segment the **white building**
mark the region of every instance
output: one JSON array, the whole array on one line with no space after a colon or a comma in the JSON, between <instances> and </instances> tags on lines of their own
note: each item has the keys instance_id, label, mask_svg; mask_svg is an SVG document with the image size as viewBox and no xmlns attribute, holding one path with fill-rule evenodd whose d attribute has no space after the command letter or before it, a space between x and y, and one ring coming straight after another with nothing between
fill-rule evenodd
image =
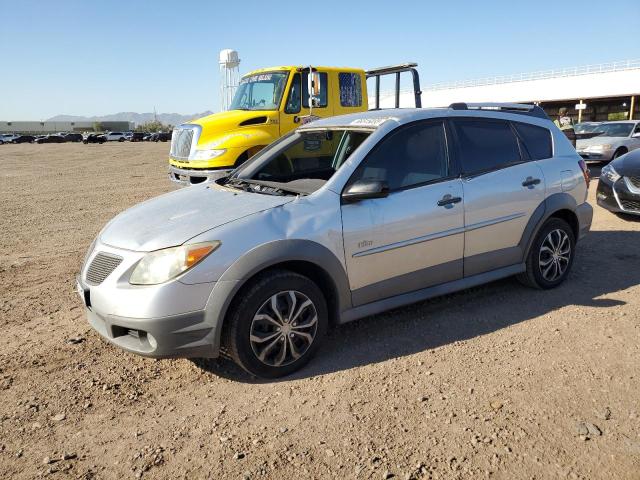
<instances>
[{"instance_id":1,"label":"white building","mask_svg":"<svg viewBox=\"0 0 640 480\"><path fill-rule=\"evenodd\" d=\"M555 115L559 107L567 107L576 120L589 121L597 121L626 118L640 118L640 60L627 61L497 77L429 85L422 85L422 107L437 107L446 106L456 102L486 102L539 103L551 117ZM381 107L392 107L394 103L393 92L381 94ZM401 106L414 106L412 92L403 91L401 95ZM584 111L576 109L576 104L585 103Z\"/></svg>"}]
</instances>

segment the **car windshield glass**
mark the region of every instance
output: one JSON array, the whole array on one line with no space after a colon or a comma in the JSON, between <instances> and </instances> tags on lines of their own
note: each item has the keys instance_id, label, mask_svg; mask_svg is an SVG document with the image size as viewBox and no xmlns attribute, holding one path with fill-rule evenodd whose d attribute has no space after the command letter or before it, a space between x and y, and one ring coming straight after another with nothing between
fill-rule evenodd
<instances>
[{"instance_id":1,"label":"car windshield glass","mask_svg":"<svg viewBox=\"0 0 640 480\"><path fill-rule=\"evenodd\" d=\"M230 183L241 181L272 187L287 193L309 194L321 187L344 163L369 135L370 131L344 129L295 132L268 147L246 163L229 178Z\"/></svg>"},{"instance_id":2,"label":"car windshield glass","mask_svg":"<svg viewBox=\"0 0 640 480\"><path fill-rule=\"evenodd\" d=\"M577 122L574 129L576 133L591 133L597 130L597 129L599 125L598 124L578 123Z\"/></svg>"},{"instance_id":3,"label":"car windshield glass","mask_svg":"<svg viewBox=\"0 0 640 480\"><path fill-rule=\"evenodd\" d=\"M607 137L627 137L631 132L635 124L629 123L606 123L604 124L598 125L595 131L600 133L599 137L600 136Z\"/></svg>"},{"instance_id":4,"label":"car windshield glass","mask_svg":"<svg viewBox=\"0 0 640 480\"><path fill-rule=\"evenodd\" d=\"M287 72L268 72L247 76L242 78L232 102L229 108L231 110L274 110L279 107L286 82L288 74Z\"/></svg>"}]
</instances>

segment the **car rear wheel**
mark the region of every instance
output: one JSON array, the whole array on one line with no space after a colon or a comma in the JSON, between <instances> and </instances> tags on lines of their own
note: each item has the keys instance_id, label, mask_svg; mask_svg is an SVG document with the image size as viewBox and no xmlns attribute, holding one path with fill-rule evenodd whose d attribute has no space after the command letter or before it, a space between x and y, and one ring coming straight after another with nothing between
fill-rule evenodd
<instances>
[{"instance_id":1,"label":"car rear wheel","mask_svg":"<svg viewBox=\"0 0 640 480\"><path fill-rule=\"evenodd\" d=\"M305 365L317 350L326 332L328 321L328 316L325 298L316 284L306 277L286 270L274 270L258 278L242 291L237 302L230 310L224 330L223 343L225 351L235 362L252 375L265 378L275 378L290 374Z\"/></svg>"},{"instance_id":2,"label":"car rear wheel","mask_svg":"<svg viewBox=\"0 0 640 480\"><path fill-rule=\"evenodd\" d=\"M548 289L556 287L562 283L568 275L572 266L575 253L575 237L573 231L566 221L559 218L550 218L543 226L538 233L531 247L526 260L526 271L517 277L524 285L540 289Z\"/></svg>"}]
</instances>

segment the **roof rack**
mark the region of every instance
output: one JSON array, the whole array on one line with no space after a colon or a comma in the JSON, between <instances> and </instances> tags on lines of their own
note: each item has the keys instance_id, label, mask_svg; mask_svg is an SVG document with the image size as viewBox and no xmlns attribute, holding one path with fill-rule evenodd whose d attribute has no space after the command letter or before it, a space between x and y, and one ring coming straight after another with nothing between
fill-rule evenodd
<instances>
[{"instance_id":1,"label":"roof rack","mask_svg":"<svg viewBox=\"0 0 640 480\"><path fill-rule=\"evenodd\" d=\"M454 110L487 110L526 115L546 119L550 119L541 107L537 105L528 104L506 103L461 103L453 103L448 107Z\"/></svg>"},{"instance_id":2,"label":"roof rack","mask_svg":"<svg viewBox=\"0 0 640 480\"><path fill-rule=\"evenodd\" d=\"M396 78L395 85L395 108L400 108L400 74L404 72L411 72L413 79L413 86L415 102L415 108L422 108L421 99L421 95L419 75L415 67L417 67L417 63L407 63L370 69L366 71L366 79L375 77L375 105L374 110L380 109L380 76L395 74Z\"/></svg>"}]
</instances>

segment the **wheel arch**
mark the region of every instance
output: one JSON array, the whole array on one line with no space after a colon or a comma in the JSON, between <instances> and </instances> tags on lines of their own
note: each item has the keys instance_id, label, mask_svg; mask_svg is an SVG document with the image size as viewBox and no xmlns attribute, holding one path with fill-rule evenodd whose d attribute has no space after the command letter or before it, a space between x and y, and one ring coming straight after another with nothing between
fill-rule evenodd
<instances>
[{"instance_id":1,"label":"wheel arch","mask_svg":"<svg viewBox=\"0 0 640 480\"><path fill-rule=\"evenodd\" d=\"M326 247L316 242L308 240L280 240L261 245L246 253L225 271L216 284L207 303L207 310L214 326L213 339L214 354L220 350L220 342L227 315L234 303L251 282L268 271L279 269L289 270L307 277L316 283L323 293L327 302L330 323L337 323L341 312L351 307L351 294L346 272L340 260Z\"/></svg>"}]
</instances>

